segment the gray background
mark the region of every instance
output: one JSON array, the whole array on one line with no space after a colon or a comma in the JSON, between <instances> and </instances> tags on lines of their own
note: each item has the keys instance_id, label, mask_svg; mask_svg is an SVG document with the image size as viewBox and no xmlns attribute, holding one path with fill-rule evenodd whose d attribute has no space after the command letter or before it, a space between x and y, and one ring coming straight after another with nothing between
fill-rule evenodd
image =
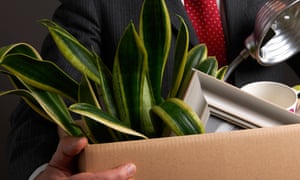
<instances>
[{"instance_id":1,"label":"gray background","mask_svg":"<svg viewBox=\"0 0 300 180\"><path fill-rule=\"evenodd\" d=\"M37 23L37 20L44 18L51 18L52 15L55 9L59 4L58 0L49 1L33 0L28 0L24 1L18 0L11 0L7 1L2 1L0 8L0 16L1 20L0 31L0 47L13 43L20 42L27 42L31 44L39 50L42 42L47 32L44 27ZM19 97L10 95L12 96L9 96L0 97L0 155L0 169L1 179L9 179L7 172L7 160L5 154L7 135L9 131L9 117L11 113L16 105ZM0 73L0 91L7 90L11 87L7 79Z\"/></svg>"}]
</instances>

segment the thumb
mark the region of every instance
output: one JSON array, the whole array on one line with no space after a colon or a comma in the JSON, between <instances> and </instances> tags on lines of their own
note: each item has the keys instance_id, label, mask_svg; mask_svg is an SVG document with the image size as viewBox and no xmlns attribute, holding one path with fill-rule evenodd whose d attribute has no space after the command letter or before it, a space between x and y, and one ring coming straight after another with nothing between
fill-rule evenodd
<instances>
[{"instance_id":1,"label":"thumb","mask_svg":"<svg viewBox=\"0 0 300 180\"><path fill-rule=\"evenodd\" d=\"M85 148L88 143L87 139L84 137L76 137L64 136L60 141L56 151L49 163L49 166L59 169L67 173L72 173L72 170L75 163L73 163L74 160L77 155Z\"/></svg>"}]
</instances>

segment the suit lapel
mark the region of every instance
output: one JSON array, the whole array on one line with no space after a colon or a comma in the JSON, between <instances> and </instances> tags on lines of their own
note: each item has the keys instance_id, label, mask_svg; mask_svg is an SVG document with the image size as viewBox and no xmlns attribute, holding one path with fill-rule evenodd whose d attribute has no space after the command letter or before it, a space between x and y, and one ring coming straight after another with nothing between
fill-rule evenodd
<instances>
[{"instance_id":1,"label":"suit lapel","mask_svg":"<svg viewBox=\"0 0 300 180\"><path fill-rule=\"evenodd\" d=\"M177 34L179 30L180 26L180 22L177 16L178 15L179 15L184 19L186 24L187 24L190 36L190 42L191 46L196 46L194 45L199 44L199 42L193 27L191 23L183 5L180 0L165 0L166 4L169 11L171 21L173 29L176 33Z\"/></svg>"}]
</instances>

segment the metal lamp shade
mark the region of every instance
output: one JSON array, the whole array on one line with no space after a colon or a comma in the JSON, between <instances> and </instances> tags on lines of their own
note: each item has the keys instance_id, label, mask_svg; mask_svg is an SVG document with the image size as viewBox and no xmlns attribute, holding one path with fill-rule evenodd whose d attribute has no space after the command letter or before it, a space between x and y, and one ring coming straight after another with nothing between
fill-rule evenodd
<instances>
[{"instance_id":1,"label":"metal lamp shade","mask_svg":"<svg viewBox=\"0 0 300 180\"><path fill-rule=\"evenodd\" d=\"M275 64L283 61L289 58L295 54L300 50L300 0L271 0L266 3L258 13L256 20L255 28L253 32L245 41L245 45L249 52L251 56L255 59L261 64L267 66Z\"/></svg>"},{"instance_id":2,"label":"metal lamp shade","mask_svg":"<svg viewBox=\"0 0 300 180\"><path fill-rule=\"evenodd\" d=\"M260 64L264 66L268 66L276 64L286 60L297 53L300 49L300 0L269 0L259 11L257 15L254 30L252 34L245 40L245 47L235 59L230 64L224 78L225 82L231 74L240 63L250 55Z\"/></svg>"}]
</instances>

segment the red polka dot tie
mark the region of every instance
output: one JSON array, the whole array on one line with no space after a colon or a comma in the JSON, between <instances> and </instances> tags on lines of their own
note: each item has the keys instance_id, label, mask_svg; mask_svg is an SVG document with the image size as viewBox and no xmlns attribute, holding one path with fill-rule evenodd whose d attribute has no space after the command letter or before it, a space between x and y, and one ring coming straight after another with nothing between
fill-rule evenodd
<instances>
[{"instance_id":1,"label":"red polka dot tie","mask_svg":"<svg viewBox=\"0 0 300 180\"><path fill-rule=\"evenodd\" d=\"M217 57L218 61L221 66L226 64L226 60L225 43L223 30L219 12L217 7L216 0L184 0L184 4L187 12L190 18L194 28L196 32L200 42L205 43L208 49L208 55Z\"/></svg>"}]
</instances>

